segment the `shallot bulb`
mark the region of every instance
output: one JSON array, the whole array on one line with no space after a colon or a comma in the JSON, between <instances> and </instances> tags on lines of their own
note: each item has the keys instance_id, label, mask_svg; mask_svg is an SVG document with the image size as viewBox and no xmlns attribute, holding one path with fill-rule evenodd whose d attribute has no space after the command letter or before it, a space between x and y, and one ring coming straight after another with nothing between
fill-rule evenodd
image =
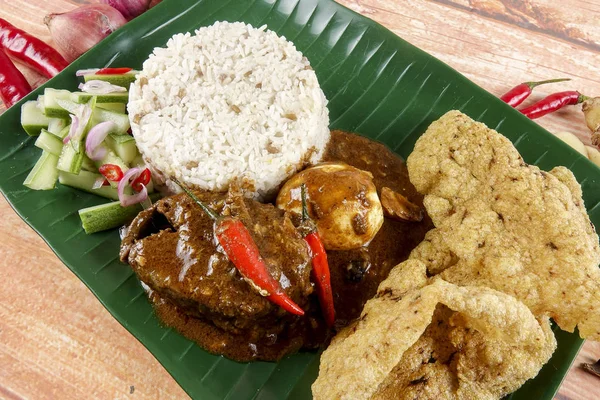
<instances>
[{"instance_id":1,"label":"shallot bulb","mask_svg":"<svg viewBox=\"0 0 600 400\"><path fill-rule=\"evenodd\" d=\"M101 2L109 5L113 7L119 11L127 20L131 20L144 12L148 9L150 4L150 0L100 0Z\"/></svg>"},{"instance_id":2,"label":"shallot bulb","mask_svg":"<svg viewBox=\"0 0 600 400\"><path fill-rule=\"evenodd\" d=\"M81 6L69 12L58 14L51 14L45 17L44 21L48 28L57 46L65 58L70 62L74 60L99 42L111 33L126 23L127 21L119 11L109 5L103 4L93 4Z\"/></svg>"}]
</instances>

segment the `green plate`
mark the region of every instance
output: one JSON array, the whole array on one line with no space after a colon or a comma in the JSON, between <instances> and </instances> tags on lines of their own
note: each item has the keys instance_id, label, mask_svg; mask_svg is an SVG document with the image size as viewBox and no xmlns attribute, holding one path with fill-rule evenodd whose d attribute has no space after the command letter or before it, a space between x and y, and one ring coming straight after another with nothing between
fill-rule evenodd
<instances>
[{"instance_id":1,"label":"green plate","mask_svg":"<svg viewBox=\"0 0 600 400\"><path fill-rule=\"evenodd\" d=\"M549 169L557 165L565 165L571 169L583 186L584 198L593 223L600 224L600 170L586 159L534 123L438 60L414 47L379 25L329 0L258 0L238 1L216 0L166 0L145 14L126 25L79 59L44 86L76 90L75 70L112 65L139 68L155 46L163 46L171 35L211 24L217 20L244 21L255 26L264 25L291 40L311 61L329 101L331 127L354 131L384 142L404 158L409 154L416 140L431 122L450 109L458 109L498 130L513 141L527 162ZM242 364L209 354L177 333L160 325L131 269L117 260L119 238L116 231L87 236L82 229L76 210L104 202L99 198L64 186L47 192L29 190L21 185L40 153L19 125L19 103L0 116L0 189L19 215L42 236L66 265L85 283L117 320L144 344L194 399L310 399L310 385L318 372L318 356L310 352L288 357L278 363L259 362ZM513 399L551 399L583 342L576 335L557 331L558 350L538 376L513 395ZM44 87L35 91L24 100L34 99Z\"/></svg>"}]
</instances>

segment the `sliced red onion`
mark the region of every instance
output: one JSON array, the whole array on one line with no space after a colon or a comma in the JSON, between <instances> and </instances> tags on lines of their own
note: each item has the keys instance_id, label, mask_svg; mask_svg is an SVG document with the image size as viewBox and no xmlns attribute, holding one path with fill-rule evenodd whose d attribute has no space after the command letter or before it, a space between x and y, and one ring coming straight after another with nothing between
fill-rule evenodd
<instances>
[{"instance_id":1,"label":"sliced red onion","mask_svg":"<svg viewBox=\"0 0 600 400\"><path fill-rule=\"evenodd\" d=\"M91 117L92 113L92 108L86 104L82 105L76 110L75 115L70 115L72 122L70 130L68 135L63 140L64 145L71 140L79 140L82 136L87 125Z\"/></svg>"},{"instance_id":2,"label":"sliced red onion","mask_svg":"<svg viewBox=\"0 0 600 400\"><path fill-rule=\"evenodd\" d=\"M142 206L144 210L150 208L152 205L152 201L150 197L148 195L141 203ZM145 191L146 190L146 186L142 184L142 185Z\"/></svg>"},{"instance_id":3,"label":"sliced red onion","mask_svg":"<svg viewBox=\"0 0 600 400\"><path fill-rule=\"evenodd\" d=\"M106 179L104 176L101 176L96 179L92 187L92 189L98 189L104 186L104 181L105 183Z\"/></svg>"},{"instance_id":4,"label":"sliced red onion","mask_svg":"<svg viewBox=\"0 0 600 400\"><path fill-rule=\"evenodd\" d=\"M78 128L79 124L79 119L76 115L70 114L71 120L71 124L68 135L63 139L63 144L67 144L71 139L74 135Z\"/></svg>"},{"instance_id":5,"label":"sliced red onion","mask_svg":"<svg viewBox=\"0 0 600 400\"><path fill-rule=\"evenodd\" d=\"M101 159L105 156L107 151L105 147L100 145L104 141L108 134L116 128L116 124L111 121L105 121L94 126L88 133L86 140L86 153L92 160L97 161Z\"/></svg>"},{"instance_id":6,"label":"sliced red onion","mask_svg":"<svg viewBox=\"0 0 600 400\"><path fill-rule=\"evenodd\" d=\"M93 69L87 69L79 70L76 72L76 76L81 76L94 74L99 71L99 68L95 68Z\"/></svg>"},{"instance_id":7,"label":"sliced red onion","mask_svg":"<svg viewBox=\"0 0 600 400\"><path fill-rule=\"evenodd\" d=\"M92 94L106 94L120 92L127 92L126 88L120 86L114 85L108 82L99 80L91 80L84 83L79 84L78 88L84 92Z\"/></svg>"},{"instance_id":8,"label":"sliced red onion","mask_svg":"<svg viewBox=\"0 0 600 400\"><path fill-rule=\"evenodd\" d=\"M138 194L132 195L125 194L125 188L129 185L131 181L137 178L143 171L143 169L135 167L126 171L123 177L119 182L117 189L120 202L122 207L125 207L142 202L148 197L148 193L145 185L142 185L142 189Z\"/></svg>"}]
</instances>

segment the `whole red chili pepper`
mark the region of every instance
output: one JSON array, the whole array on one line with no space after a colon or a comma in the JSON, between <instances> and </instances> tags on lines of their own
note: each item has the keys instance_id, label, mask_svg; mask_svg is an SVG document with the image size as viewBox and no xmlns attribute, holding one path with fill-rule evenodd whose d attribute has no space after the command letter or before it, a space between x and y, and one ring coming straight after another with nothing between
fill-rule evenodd
<instances>
[{"instance_id":1,"label":"whole red chili pepper","mask_svg":"<svg viewBox=\"0 0 600 400\"><path fill-rule=\"evenodd\" d=\"M62 70L68 66L68 62L54 49L43 41L12 25L5 20L0 18L0 44L11 57L17 59L48 78L52 78Z\"/></svg>"},{"instance_id":2,"label":"whole red chili pepper","mask_svg":"<svg viewBox=\"0 0 600 400\"><path fill-rule=\"evenodd\" d=\"M142 186L146 186L149 184L151 177L151 171L147 168L141 172L141 174L131 183L131 187L137 192L141 191L143 187Z\"/></svg>"},{"instance_id":3,"label":"whole red chili pepper","mask_svg":"<svg viewBox=\"0 0 600 400\"><path fill-rule=\"evenodd\" d=\"M581 103L589 98L576 91L565 91L552 94L534 104L519 111L531 119L536 119L558 110L568 105L575 105Z\"/></svg>"},{"instance_id":4,"label":"whole red chili pepper","mask_svg":"<svg viewBox=\"0 0 600 400\"><path fill-rule=\"evenodd\" d=\"M123 178L124 174L122 170L118 165L110 164L105 164L99 167L99 172L108 180L114 182L119 182Z\"/></svg>"},{"instance_id":5,"label":"whole red chili pepper","mask_svg":"<svg viewBox=\"0 0 600 400\"><path fill-rule=\"evenodd\" d=\"M531 95L532 89L538 86L546 84L567 81L571 80L567 78L561 78L559 79L554 79L541 81L525 82L518 85L514 87L505 94L499 98L509 105L515 107L519 105L527 98Z\"/></svg>"},{"instance_id":6,"label":"whole red chili pepper","mask_svg":"<svg viewBox=\"0 0 600 400\"><path fill-rule=\"evenodd\" d=\"M103 68L98 70L95 74L98 75L119 75L127 73L133 70L132 69L132 68L125 67L121 67L119 68Z\"/></svg>"},{"instance_id":7,"label":"whole red chili pepper","mask_svg":"<svg viewBox=\"0 0 600 400\"><path fill-rule=\"evenodd\" d=\"M313 269L311 273L315 282L320 305L326 322L329 327L333 326L335 319L335 311L333 299L333 295L330 278L330 271L326 252L318 232L313 222L309 217L306 202L305 185L301 185L302 209L302 220L300 229L309 248L311 253Z\"/></svg>"},{"instance_id":8,"label":"whole red chili pepper","mask_svg":"<svg viewBox=\"0 0 600 400\"><path fill-rule=\"evenodd\" d=\"M7 108L11 106L28 94L32 90L29 84L25 78L12 62L2 49L0 49L0 96L2 100Z\"/></svg>"},{"instance_id":9,"label":"whole red chili pepper","mask_svg":"<svg viewBox=\"0 0 600 400\"><path fill-rule=\"evenodd\" d=\"M239 219L228 217L221 217L201 201L185 186L176 179L171 179L204 210L209 217L215 221L215 236L227 256L243 277L259 289L261 295L265 296L272 302L280 306L287 311L293 314L303 316L304 312L284 291L280 284L269 273L265 262L261 256L258 248L249 231Z\"/></svg>"}]
</instances>

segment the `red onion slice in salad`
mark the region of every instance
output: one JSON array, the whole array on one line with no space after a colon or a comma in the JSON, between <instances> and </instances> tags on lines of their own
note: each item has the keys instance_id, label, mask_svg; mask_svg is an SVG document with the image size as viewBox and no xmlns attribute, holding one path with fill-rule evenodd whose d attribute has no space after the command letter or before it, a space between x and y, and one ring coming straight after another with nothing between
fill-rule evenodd
<instances>
[{"instance_id":1,"label":"red onion slice in salad","mask_svg":"<svg viewBox=\"0 0 600 400\"><path fill-rule=\"evenodd\" d=\"M101 145L109 133L116 128L116 124L111 121L105 121L94 126L88 133L86 140L86 153L92 160L97 161L101 159L105 156L107 151L105 147Z\"/></svg>"},{"instance_id":2,"label":"red onion slice in salad","mask_svg":"<svg viewBox=\"0 0 600 400\"><path fill-rule=\"evenodd\" d=\"M92 69L85 69L76 71L76 76L82 76L87 75L94 74L99 71L99 68L94 68Z\"/></svg>"},{"instance_id":3,"label":"red onion slice in salad","mask_svg":"<svg viewBox=\"0 0 600 400\"><path fill-rule=\"evenodd\" d=\"M106 179L104 176L101 176L96 179L92 187L92 189L98 189L104 186L104 181L105 183Z\"/></svg>"},{"instance_id":4,"label":"red onion slice in salad","mask_svg":"<svg viewBox=\"0 0 600 400\"><path fill-rule=\"evenodd\" d=\"M78 88L84 92L92 94L107 94L121 92L127 92L126 88L120 86L114 85L108 82L99 80L91 80L84 83L79 84Z\"/></svg>"},{"instance_id":5,"label":"red onion slice in salad","mask_svg":"<svg viewBox=\"0 0 600 400\"><path fill-rule=\"evenodd\" d=\"M148 198L148 193L145 185L142 185L142 189L139 193L132 195L125 194L125 189L130 183L142 173L144 169L136 167L134 167L125 172L124 176L119 182L117 190L120 202L122 207L126 207L135 204L143 202Z\"/></svg>"},{"instance_id":6,"label":"red onion slice in salad","mask_svg":"<svg viewBox=\"0 0 600 400\"><path fill-rule=\"evenodd\" d=\"M91 117L92 113L92 109L88 104L82 105L76 110L75 115L71 115L72 123L69 133L62 142L65 144L72 140L79 141L83 135L86 128ZM77 124L75 124L75 118L77 118Z\"/></svg>"},{"instance_id":7,"label":"red onion slice in salad","mask_svg":"<svg viewBox=\"0 0 600 400\"><path fill-rule=\"evenodd\" d=\"M63 144L67 144L75 134L79 126L79 118L71 113L70 117L72 122L69 131L68 135L63 139Z\"/></svg>"}]
</instances>

